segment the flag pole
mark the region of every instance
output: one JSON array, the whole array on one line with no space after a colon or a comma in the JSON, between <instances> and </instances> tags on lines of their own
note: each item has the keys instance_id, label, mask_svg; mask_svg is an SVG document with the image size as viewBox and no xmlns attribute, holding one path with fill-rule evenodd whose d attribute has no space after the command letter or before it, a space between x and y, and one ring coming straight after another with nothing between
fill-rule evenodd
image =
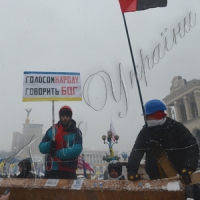
<instances>
[{"instance_id":1,"label":"flag pole","mask_svg":"<svg viewBox=\"0 0 200 200\"><path fill-rule=\"evenodd\" d=\"M82 154L83 166L84 177L87 179L87 175L86 171L84 158L84 154Z\"/></svg>"},{"instance_id":2,"label":"flag pole","mask_svg":"<svg viewBox=\"0 0 200 200\"><path fill-rule=\"evenodd\" d=\"M150 143L151 141L150 133L149 131L148 124L147 124L145 112L143 102L142 95L139 82L136 68L133 54L131 45L130 40L129 34L126 22L125 16L123 12L122 13L124 23L127 36L130 52L133 66L133 67L135 74L137 86L140 99L143 115L144 117L145 127L147 131L149 137ZM156 174L158 173L156 169L156 166L157 168L155 161L154 164Z\"/></svg>"},{"instance_id":3,"label":"flag pole","mask_svg":"<svg viewBox=\"0 0 200 200\"><path fill-rule=\"evenodd\" d=\"M52 133L53 137L52 140L55 141L55 126L54 128L55 120L54 107L54 101L52 101Z\"/></svg>"},{"instance_id":4,"label":"flag pole","mask_svg":"<svg viewBox=\"0 0 200 200\"><path fill-rule=\"evenodd\" d=\"M145 127L147 128L148 131L148 126L146 120L144 108L143 102L142 95L139 82L136 68L134 58L131 44L128 30L125 17L124 13L122 12L123 19L124 23L127 36L127 38L129 46L131 57L134 71L136 79L137 86L140 99L142 110L144 118L145 123Z\"/></svg>"}]
</instances>

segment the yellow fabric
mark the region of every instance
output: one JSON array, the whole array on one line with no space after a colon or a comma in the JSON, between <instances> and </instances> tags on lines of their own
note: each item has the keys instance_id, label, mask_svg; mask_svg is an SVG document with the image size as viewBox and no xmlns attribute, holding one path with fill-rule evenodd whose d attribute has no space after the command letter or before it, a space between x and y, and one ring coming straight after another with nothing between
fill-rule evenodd
<instances>
[{"instance_id":1,"label":"yellow fabric","mask_svg":"<svg viewBox=\"0 0 200 200\"><path fill-rule=\"evenodd\" d=\"M5 160L0 163L0 167L3 167L5 163Z\"/></svg>"},{"instance_id":2,"label":"yellow fabric","mask_svg":"<svg viewBox=\"0 0 200 200\"><path fill-rule=\"evenodd\" d=\"M114 153L113 148L110 148L110 157L113 158L114 157Z\"/></svg>"},{"instance_id":3,"label":"yellow fabric","mask_svg":"<svg viewBox=\"0 0 200 200\"><path fill-rule=\"evenodd\" d=\"M15 165L15 163L9 165L11 166L9 167L13 168Z\"/></svg>"}]
</instances>

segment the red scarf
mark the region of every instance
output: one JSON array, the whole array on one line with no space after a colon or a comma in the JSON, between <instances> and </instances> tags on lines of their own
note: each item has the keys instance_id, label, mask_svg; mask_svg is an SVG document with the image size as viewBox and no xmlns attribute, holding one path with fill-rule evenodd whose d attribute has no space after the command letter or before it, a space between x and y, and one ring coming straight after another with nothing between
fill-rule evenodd
<instances>
[{"instance_id":1,"label":"red scarf","mask_svg":"<svg viewBox=\"0 0 200 200\"><path fill-rule=\"evenodd\" d=\"M58 127L57 125L56 128L57 130L55 138L56 142L56 150L61 150L59 149L65 148L67 147L67 143L64 139L64 136L70 133L66 131L65 131L63 126L59 123Z\"/></svg>"},{"instance_id":2,"label":"red scarf","mask_svg":"<svg viewBox=\"0 0 200 200\"><path fill-rule=\"evenodd\" d=\"M165 117L166 117L167 114L161 111L158 111L154 113L149 115L150 116L151 116L156 119L159 120Z\"/></svg>"},{"instance_id":3,"label":"red scarf","mask_svg":"<svg viewBox=\"0 0 200 200\"><path fill-rule=\"evenodd\" d=\"M56 131L57 130L55 138L56 142L56 150L59 150L67 147L67 142L64 140L64 136L70 133L66 131L63 126L59 123L59 124L55 126ZM59 158L55 157L54 156L53 161L58 163L58 170L60 171L64 171L75 172L76 170L76 169L65 167L62 166L61 162L62 162ZM52 164L51 166L47 166L47 170L51 170L52 168Z\"/></svg>"}]
</instances>

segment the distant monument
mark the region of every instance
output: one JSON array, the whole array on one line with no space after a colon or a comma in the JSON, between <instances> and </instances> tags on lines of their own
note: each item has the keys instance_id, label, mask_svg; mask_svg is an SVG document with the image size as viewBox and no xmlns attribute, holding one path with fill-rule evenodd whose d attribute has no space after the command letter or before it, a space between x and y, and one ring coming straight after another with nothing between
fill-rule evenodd
<instances>
[{"instance_id":1,"label":"distant monument","mask_svg":"<svg viewBox=\"0 0 200 200\"><path fill-rule=\"evenodd\" d=\"M32 109L31 108L29 109L25 109L27 113L27 118L25 120L26 124L30 124L28 123L30 122L29 115Z\"/></svg>"},{"instance_id":2,"label":"distant monument","mask_svg":"<svg viewBox=\"0 0 200 200\"><path fill-rule=\"evenodd\" d=\"M29 109L25 109L27 113L27 116L25 122L26 122L23 126L23 133L22 131L23 139L23 146L25 146L29 143L34 139L36 139L31 145L31 151L33 156L37 156L41 157L42 156L40 152L39 151L38 147L43 137L43 133L42 135L43 129L43 124L36 124L30 123L30 113L32 110L32 108L27 108ZM25 157L30 156L29 148L23 150L23 154L21 154Z\"/></svg>"}]
</instances>

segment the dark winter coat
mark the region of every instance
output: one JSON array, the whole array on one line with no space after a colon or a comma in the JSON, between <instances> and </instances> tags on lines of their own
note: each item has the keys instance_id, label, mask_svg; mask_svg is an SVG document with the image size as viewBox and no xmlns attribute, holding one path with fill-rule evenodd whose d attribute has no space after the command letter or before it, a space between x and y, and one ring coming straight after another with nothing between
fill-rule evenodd
<instances>
[{"instance_id":1,"label":"dark winter coat","mask_svg":"<svg viewBox=\"0 0 200 200\"><path fill-rule=\"evenodd\" d=\"M139 168L140 162L146 152L145 164L145 168L148 175L150 179L157 179L161 178L157 167L156 161L152 153L149 148L149 144L150 138L160 143L167 154L169 159L179 174L183 168L189 169L194 172L197 168L199 153L199 148L196 140L190 132L182 123L174 121L173 119L167 117L166 122L162 125L157 126L153 127L149 127L149 134L144 126L140 133L139 133L136 140L129 158L127 168L128 174L133 173L137 173Z\"/></svg>"},{"instance_id":2,"label":"dark winter coat","mask_svg":"<svg viewBox=\"0 0 200 200\"><path fill-rule=\"evenodd\" d=\"M32 172L26 171L21 173L15 178L34 178L34 176Z\"/></svg>"}]
</instances>

